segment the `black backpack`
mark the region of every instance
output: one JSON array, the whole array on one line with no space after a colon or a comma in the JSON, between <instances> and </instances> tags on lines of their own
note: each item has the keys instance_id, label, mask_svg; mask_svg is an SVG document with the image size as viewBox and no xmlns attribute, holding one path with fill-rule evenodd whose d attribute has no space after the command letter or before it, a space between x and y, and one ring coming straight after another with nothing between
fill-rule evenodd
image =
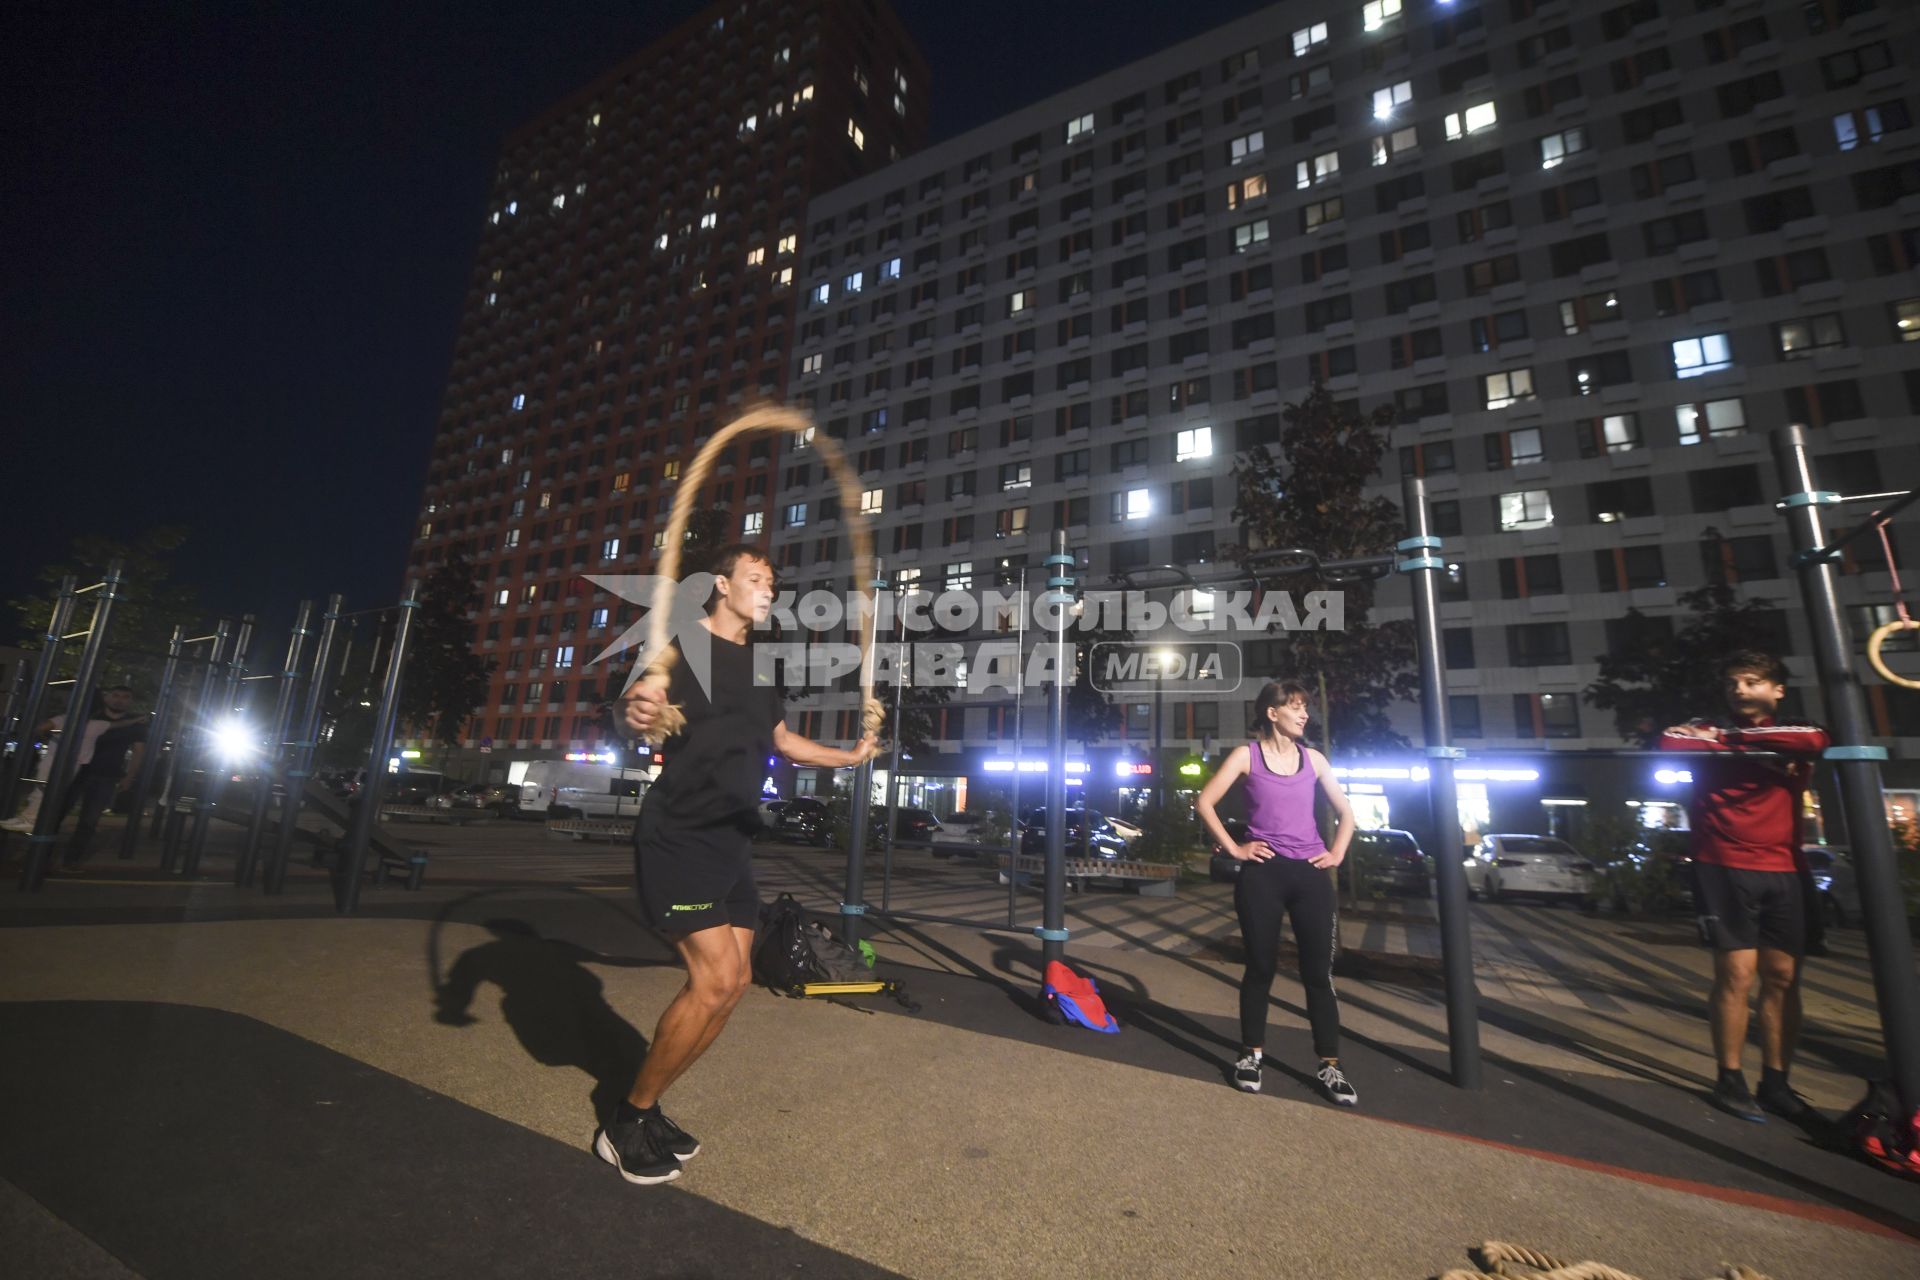
<instances>
[{"instance_id":1,"label":"black backpack","mask_svg":"<svg viewBox=\"0 0 1920 1280\"><path fill-rule=\"evenodd\" d=\"M826 927L814 921L790 894L784 893L761 909L762 931L753 954L754 976L777 994L799 998L881 993L889 994L910 1010L916 1009L898 983L878 980L862 955L845 945Z\"/></svg>"}]
</instances>

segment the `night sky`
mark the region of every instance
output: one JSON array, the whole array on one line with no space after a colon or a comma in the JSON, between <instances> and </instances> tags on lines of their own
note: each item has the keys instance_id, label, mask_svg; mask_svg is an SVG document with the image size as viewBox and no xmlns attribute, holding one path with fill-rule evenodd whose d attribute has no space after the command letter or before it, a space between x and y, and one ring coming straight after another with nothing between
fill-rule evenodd
<instances>
[{"instance_id":1,"label":"night sky","mask_svg":"<svg viewBox=\"0 0 1920 1280\"><path fill-rule=\"evenodd\" d=\"M703 7L685 0L565 5L411 0L410 4L37 3L7 22L7 120L0 151L9 193L0 210L9 266L0 316L6 555L0 562L0 600L14 599L83 532L129 537L163 523L190 528L175 576L197 587L210 611L254 612L280 630L298 599L344 592L351 607L385 603L396 596L490 176L503 135ZM931 65L934 139L947 137L1260 7L1258 0L1049 0L894 0ZM0 643L15 631L11 612L0 615Z\"/></svg>"}]
</instances>

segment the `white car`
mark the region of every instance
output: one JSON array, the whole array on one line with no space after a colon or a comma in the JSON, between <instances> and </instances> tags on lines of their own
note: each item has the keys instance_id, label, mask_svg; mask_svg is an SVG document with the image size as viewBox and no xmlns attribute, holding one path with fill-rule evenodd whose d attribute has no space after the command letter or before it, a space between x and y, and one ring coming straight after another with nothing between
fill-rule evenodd
<instances>
[{"instance_id":1,"label":"white car","mask_svg":"<svg viewBox=\"0 0 1920 1280\"><path fill-rule=\"evenodd\" d=\"M1484 837L1463 865L1470 896L1496 900L1521 895L1584 900L1593 890L1593 867L1588 858L1562 839L1534 834L1495 834Z\"/></svg>"}]
</instances>

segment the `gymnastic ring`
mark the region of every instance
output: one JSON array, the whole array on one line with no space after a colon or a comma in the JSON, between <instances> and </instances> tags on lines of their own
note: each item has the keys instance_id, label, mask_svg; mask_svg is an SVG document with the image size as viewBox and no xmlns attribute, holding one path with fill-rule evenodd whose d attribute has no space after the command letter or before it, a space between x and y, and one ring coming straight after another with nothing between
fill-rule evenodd
<instances>
[{"instance_id":1,"label":"gymnastic ring","mask_svg":"<svg viewBox=\"0 0 1920 1280\"><path fill-rule=\"evenodd\" d=\"M1909 689L1920 690L1920 679L1909 678L1897 674L1888 667L1882 655L1882 647L1887 637L1894 632L1906 630L1920 630L1920 620L1896 619L1877 628L1869 638L1867 646L1868 661L1875 671L1887 682Z\"/></svg>"}]
</instances>

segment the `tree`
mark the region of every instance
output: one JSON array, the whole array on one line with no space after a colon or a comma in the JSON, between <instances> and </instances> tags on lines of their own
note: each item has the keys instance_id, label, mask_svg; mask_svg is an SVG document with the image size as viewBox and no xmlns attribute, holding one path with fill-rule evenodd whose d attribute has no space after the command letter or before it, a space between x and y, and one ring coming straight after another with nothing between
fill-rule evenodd
<instances>
[{"instance_id":1,"label":"tree","mask_svg":"<svg viewBox=\"0 0 1920 1280\"><path fill-rule=\"evenodd\" d=\"M683 573L709 571L714 553L737 540L731 536L734 526L731 510L724 508L702 508L689 518L681 561Z\"/></svg>"},{"instance_id":2,"label":"tree","mask_svg":"<svg viewBox=\"0 0 1920 1280\"><path fill-rule=\"evenodd\" d=\"M481 596L470 565L463 555L455 554L431 572L420 589L402 680L399 711L401 722L429 731L431 737L449 749L459 743L464 728L474 709L485 700L494 663L473 653L474 627L468 616L479 608Z\"/></svg>"},{"instance_id":3,"label":"tree","mask_svg":"<svg viewBox=\"0 0 1920 1280\"><path fill-rule=\"evenodd\" d=\"M1615 631L1613 649L1599 657L1599 677L1582 692L1585 702L1598 709L1611 711L1623 741L1650 747L1666 726L1694 715L1706 714L1724 705L1720 664L1734 650L1764 645L1778 614L1767 602L1739 599L1736 589L1723 578L1678 596L1678 602L1692 613L1685 623L1669 631L1671 619L1651 617L1631 608Z\"/></svg>"},{"instance_id":4,"label":"tree","mask_svg":"<svg viewBox=\"0 0 1920 1280\"><path fill-rule=\"evenodd\" d=\"M168 526L153 529L128 542L92 535L77 538L65 560L44 567L38 575L45 588L41 593L12 601L9 606L19 618L25 648L39 650L51 621L61 580L70 574L81 587L101 580L112 560L123 560L123 586L111 613L108 643L100 673L103 683L125 682L136 685L145 698L154 695L173 626L181 625L196 633L203 614L195 589L171 581L174 554L187 540L185 528ZM57 679L74 675L82 645L75 641L64 648L53 676ZM92 596L78 599L69 630L83 630L92 614Z\"/></svg>"},{"instance_id":5,"label":"tree","mask_svg":"<svg viewBox=\"0 0 1920 1280\"><path fill-rule=\"evenodd\" d=\"M1337 403L1318 381L1303 401L1286 407L1278 455L1259 445L1234 467L1237 494L1233 517L1242 527L1249 545L1227 548L1223 554L1239 563L1260 549L1302 548L1325 562L1390 554L1406 531L1399 505L1384 496L1367 496L1386 451L1393 410L1383 407L1364 419ZM1389 711L1394 703L1418 698L1414 638L1411 623L1372 624L1369 620L1377 586L1373 580L1339 580L1315 568L1305 572L1259 573L1262 589L1294 592L1331 591L1344 593L1344 629L1288 632L1291 677L1322 692L1322 730L1328 747L1361 754L1409 745L1391 726Z\"/></svg>"}]
</instances>

